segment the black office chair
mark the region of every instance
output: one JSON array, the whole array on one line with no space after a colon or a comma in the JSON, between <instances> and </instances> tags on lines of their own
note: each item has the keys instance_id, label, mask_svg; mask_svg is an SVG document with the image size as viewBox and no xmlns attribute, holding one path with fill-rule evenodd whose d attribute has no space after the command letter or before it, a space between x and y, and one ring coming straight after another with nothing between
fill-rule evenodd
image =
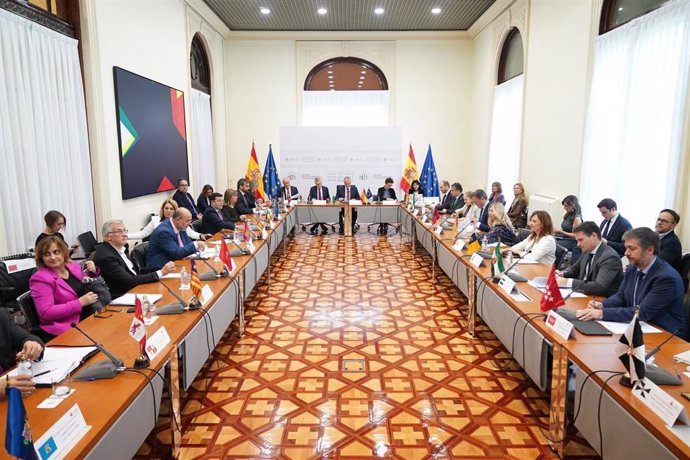
<instances>
[{"instance_id":1,"label":"black office chair","mask_svg":"<svg viewBox=\"0 0 690 460\"><path fill-rule=\"evenodd\" d=\"M139 273L146 273L146 256L148 248L149 243L145 242L137 245L130 251L130 257L135 268Z\"/></svg>"},{"instance_id":2,"label":"black office chair","mask_svg":"<svg viewBox=\"0 0 690 460\"><path fill-rule=\"evenodd\" d=\"M197 232L200 233L201 233L201 227L202 223L201 220L195 220L190 224L192 229Z\"/></svg>"},{"instance_id":3,"label":"black office chair","mask_svg":"<svg viewBox=\"0 0 690 460\"><path fill-rule=\"evenodd\" d=\"M517 230L517 239L516 243L526 239L530 236L531 232L532 231L526 228L521 228Z\"/></svg>"},{"instance_id":4,"label":"black office chair","mask_svg":"<svg viewBox=\"0 0 690 460\"><path fill-rule=\"evenodd\" d=\"M568 253L568 250L564 247L560 245L556 244L556 252L555 257L556 255L555 263L556 269L560 269L561 265L562 264L566 254Z\"/></svg>"},{"instance_id":5,"label":"black office chair","mask_svg":"<svg viewBox=\"0 0 690 460\"><path fill-rule=\"evenodd\" d=\"M98 243L92 231L88 231L81 234L77 237L77 239L84 253L84 257L88 259L89 257L94 251Z\"/></svg>"},{"instance_id":6,"label":"black office chair","mask_svg":"<svg viewBox=\"0 0 690 460\"><path fill-rule=\"evenodd\" d=\"M690 274L690 252L683 253L680 272L680 274L684 284L684 292L688 293L687 292L689 287L690 282L689 278Z\"/></svg>"},{"instance_id":7,"label":"black office chair","mask_svg":"<svg viewBox=\"0 0 690 460\"><path fill-rule=\"evenodd\" d=\"M40 321L33 298L31 296L31 291L24 293L17 298L17 301L22 312L26 320L30 327L30 332L40 338L45 342L49 341L52 337L39 327Z\"/></svg>"}]
</instances>

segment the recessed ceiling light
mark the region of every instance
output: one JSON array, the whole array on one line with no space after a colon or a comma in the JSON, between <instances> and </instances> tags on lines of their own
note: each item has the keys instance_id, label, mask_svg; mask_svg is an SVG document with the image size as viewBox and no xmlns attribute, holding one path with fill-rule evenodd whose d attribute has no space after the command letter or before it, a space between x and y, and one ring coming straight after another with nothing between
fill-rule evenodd
<instances>
[{"instance_id":1,"label":"recessed ceiling light","mask_svg":"<svg viewBox=\"0 0 690 460\"><path fill-rule=\"evenodd\" d=\"M318 8L317 12L319 13L317 14L323 15L327 14L327 9L322 7L323 8Z\"/></svg>"},{"instance_id":2,"label":"recessed ceiling light","mask_svg":"<svg viewBox=\"0 0 690 460\"><path fill-rule=\"evenodd\" d=\"M441 8L437 7L435 7L430 11L434 14L438 14L442 12Z\"/></svg>"},{"instance_id":3,"label":"recessed ceiling light","mask_svg":"<svg viewBox=\"0 0 690 460\"><path fill-rule=\"evenodd\" d=\"M380 15L384 13L384 9L380 7L379 7L374 10L374 12L375 14Z\"/></svg>"},{"instance_id":4,"label":"recessed ceiling light","mask_svg":"<svg viewBox=\"0 0 690 460\"><path fill-rule=\"evenodd\" d=\"M327 72L330 74L334 73L333 72L333 70L328 70Z\"/></svg>"},{"instance_id":5,"label":"recessed ceiling light","mask_svg":"<svg viewBox=\"0 0 690 460\"><path fill-rule=\"evenodd\" d=\"M261 13L265 15L271 14L270 13L270 9L265 7L261 7L260 10Z\"/></svg>"},{"instance_id":6,"label":"recessed ceiling light","mask_svg":"<svg viewBox=\"0 0 690 460\"><path fill-rule=\"evenodd\" d=\"M366 70L362 70L361 73L362 74L366 74Z\"/></svg>"}]
</instances>

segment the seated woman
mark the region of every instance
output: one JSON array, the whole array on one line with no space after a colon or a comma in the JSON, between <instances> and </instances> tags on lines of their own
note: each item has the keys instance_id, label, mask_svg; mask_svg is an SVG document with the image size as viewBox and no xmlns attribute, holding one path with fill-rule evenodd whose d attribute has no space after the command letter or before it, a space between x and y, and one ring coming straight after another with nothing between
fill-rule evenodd
<instances>
[{"instance_id":1,"label":"seated woman","mask_svg":"<svg viewBox=\"0 0 690 460\"><path fill-rule=\"evenodd\" d=\"M227 189L224 194L224 205L222 211L224 219L230 221L234 223L246 220L246 215L240 215L239 211L237 210L236 205L238 199L238 195L236 190L232 189Z\"/></svg>"},{"instance_id":2,"label":"seated woman","mask_svg":"<svg viewBox=\"0 0 690 460\"><path fill-rule=\"evenodd\" d=\"M523 184L521 183L516 183L513 188L514 195L514 199L507 213L515 229L524 228L527 226L527 213L528 201Z\"/></svg>"},{"instance_id":3,"label":"seated woman","mask_svg":"<svg viewBox=\"0 0 690 460\"><path fill-rule=\"evenodd\" d=\"M485 235L489 244L493 244L500 240L500 242L506 245L511 246L516 243L516 237L510 221L506 215L504 206L500 203L494 203L489 209L488 225L492 229Z\"/></svg>"},{"instance_id":4,"label":"seated woman","mask_svg":"<svg viewBox=\"0 0 690 460\"><path fill-rule=\"evenodd\" d=\"M41 240L50 236L54 236L58 237L64 241L64 237L59 231L66 227L66 218L60 211L52 210L44 215L44 221L46 225L43 232L38 236L35 242L35 246L36 248ZM69 248L69 254L72 255L79 245L75 244Z\"/></svg>"},{"instance_id":5,"label":"seated woman","mask_svg":"<svg viewBox=\"0 0 690 460\"><path fill-rule=\"evenodd\" d=\"M423 190L421 189L421 185L419 181L419 180L414 179L416 180L413 180L409 189L407 193L408 198L410 198L413 194L417 194L419 196L424 196Z\"/></svg>"},{"instance_id":6,"label":"seated woman","mask_svg":"<svg viewBox=\"0 0 690 460\"><path fill-rule=\"evenodd\" d=\"M91 305L98 300L98 296L92 292L85 292L82 282L84 272L79 264L71 261L66 244L59 237L51 236L42 240L36 248L35 260L38 270L30 277L29 284L32 298L35 304L39 320L39 327L45 333L43 339L47 341L64 332L70 328L70 324L78 322L92 313ZM98 276L97 269L92 261L86 261L85 270L92 276Z\"/></svg>"},{"instance_id":7,"label":"seated woman","mask_svg":"<svg viewBox=\"0 0 690 460\"><path fill-rule=\"evenodd\" d=\"M545 211L534 211L531 216L529 222L531 233L526 239L508 249L526 260L535 261L547 265L553 265L556 259L555 255L556 249L556 242L553 236L553 225L550 215Z\"/></svg>"},{"instance_id":8,"label":"seated woman","mask_svg":"<svg viewBox=\"0 0 690 460\"><path fill-rule=\"evenodd\" d=\"M205 184L202 189L202 190L197 199L197 208L201 214L210 206L210 201L209 197L214 191L213 187L209 184Z\"/></svg>"},{"instance_id":9,"label":"seated woman","mask_svg":"<svg viewBox=\"0 0 690 460\"><path fill-rule=\"evenodd\" d=\"M555 233L559 238L558 243L567 249L572 252L572 263L578 260L582 251L578 248L573 229L579 226L582 222L581 208L577 197L573 195L568 195L561 202L566 213L563 218L563 221L560 228L555 228Z\"/></svg>"},{"instance_id":10,"label":"seated woman","mask_svg":"<svg viewBox=\"0 0 690 460\"><path fill-rule=\"evenodd\" d=\"M502 193L502 187L500 182L493 182L491 188L491 194L489 197L489 203L500 203L505 207L506 202L504 197Z\"/></svg>"},{"instance_id":11,"label":"seated woman","mask_svg":"<svg viewBox=\"0 0 690 460\"><path fill-rule=\"evenodd\" d=\"M171 218L174 212L178 209L178 205L174 200L166 199L162 204L158 215L151 216L150 222L141 230L137 232L129 232L127 235L128 239L147 239L159 224L167 219ZM186 234L193 240L204 240L212 235L201 234L192 229L191 225L187 227Z\"/></svg>"},{"instance_id":12,"label":"seated woman","mask_svg":"<svg viewBox=\"0 0 690 460\"><path fill-rule=\"evenodd\" d=\"M474 192L472 190L464 192L464 201L465 205L460 211L459 215L468 219L471 220L475 218L478 219L481 211L473 202L472 196Z\"/></svg>"}]
</instances>

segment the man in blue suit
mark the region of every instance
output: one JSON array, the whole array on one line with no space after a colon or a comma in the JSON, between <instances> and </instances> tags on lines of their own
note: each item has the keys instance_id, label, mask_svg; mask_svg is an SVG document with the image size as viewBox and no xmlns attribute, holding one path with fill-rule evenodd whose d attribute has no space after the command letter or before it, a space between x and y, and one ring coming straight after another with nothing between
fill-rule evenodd
<instances>
[{"instance_id":1,"label":"man in blue suit","mask_svg":"<svg viewBox=\"0 0 690 460\"><path fill-rule=\"evenodd\" d=\"M625 246L622 239L624 233L633 228L629 221L618 213L617 204L613 199L607 198L600 201L597 206L601 214L604 219L601 223L600 227L602 235L602 241L615 250L622 257L625 251Z\"/></svg>"},{"instance_id":2,"label":"man in blue suit","mask_svg":"<svg viewBox=\"0 0 690 460\"><path fill-rule=\"evenodd\" d=\"M336 195L336 199L342 202L346 202L350 200L359 200L361 199L356 186L351 185L351 178L347 176L344 179L344 185L337 185ZM339 216L339 233L344 234L344 227L343 223L344 217L344 210L341 209ZM352 229L354 234L356 231L355 226L357 218L357 211L353 207L352 212Z\"/></svg>"},{"instance_id":3,"label":"man in blue suit","mask_svg":"<svg viewBox=\"0 0 690 460\"><path fill-rule=\"evenodd\" d=\"M236 225L232 222L224 219L222 212L223 204L223 195L217 192L210 195L210 201L211 205L204 211L203 217L201 223L201 233L206 234L214 234L224 229L234 230Z\"/></svg>"},{"instance_id":4,"label":"man in blue suit","mask_svg":"<svg viewBox=\"0 0 690 460\"><path fill-rule=\"evenodd\" d=\"M200 219L202 217L202 213L199 211L195 205L195 202L192 196L188 191L189 187L188 180L180 178L178 181L178 189L173 195L172 199L178 203L178 207L182 207L188 209L192 215L194 220Z\"/></svg>"},{"instance_id":5,"label":"man in blue suit","mask_svg":"<svg viewBox=\"0 0 690 460\"><path fill-rule=\"evenodd\" d=\"M480 214L478 219L474 222L477 230L481 232L489 232L490 228L488 224L489 208L491 204L488 199L486 192L481 189L479 189L474 192L472 196L474 203L480 210Z\"/></svg>"},{"instance_id":6,"label":"man in blue suit","mask_svg":"<svg viewBox=\"0 0 690 460\"><path fill-rule=\"evenodd\" d=\"M238 194L238 200L236 204L236 207L240 215L253 214L256 207L256 199L250 191L249 182L244 178L239 179L237 184Z\"/></svg>"},{"instance_id":7,"label":"man in blue suit","mask_svg":"<svg viewBox=\"0 0 690 460\"><path fill-rule=\"evenodd\" d=\"M321 177L317 177L314 179L315 185L310 188L308 199L309 201L318 200L324 200L328 202L330 199L329 191L327 187L323 186ZM323 236L328 233L327 226L323 223L314 223L310 229L311 234L316 235L319 225L321 228L321 232Z\"/></svg>"},{"instance_id":8,"label":"man in blue suit","mask_svg":"<svg viewBox=\"0 0 690 460\"><path fill-rule=\"evenodd\" d=\"M156 270L160 269L168 262L182 259L197 252L197 250L201 251L206 247L202 241L193 242L185 232L192 220L192 216L188 209L184 208L178 208L174 213L171 219L162 222L152 233L149 240L149 245L147 253L147 267Z\"/></svg>"},{"instance_id":9,"label":"man in blue suit","mask_svg":"<svg viewBox=\"0 0 690 460\"><path fill-rule=\"evenodd\" d=\"M297 187L290 185L290 179L287 177L285 177L282 182L283 182L283 186L279 188L278 198L283 199L286 203L293 200L297 200L299 197L299 193Z\"/></svg>"},{"instance_id":10,"label":"man in blue suit","mask_svg":"<svg viewBox=\"0 0 690 460\"><path fill-rule=\"evenodd\" d=\"M683 283L677 271L658 256L660 243L658 234L645 226L630 230L623 235L626 256L630 263L618 292L602 302L592 300L588 303L588 308L577 312L578 319L584 320L602 319L606 321L627 322L633 319L635 305L640 307L640 319L654 324L670 332L679 331L678 336L688 341L689 336L688 325L683 306Z\"/></svg>"}]
</instances>

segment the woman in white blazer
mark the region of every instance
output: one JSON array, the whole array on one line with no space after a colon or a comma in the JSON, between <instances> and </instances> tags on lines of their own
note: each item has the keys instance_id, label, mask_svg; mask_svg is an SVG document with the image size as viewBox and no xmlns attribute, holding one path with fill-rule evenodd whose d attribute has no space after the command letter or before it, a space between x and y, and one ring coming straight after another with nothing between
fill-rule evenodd
<instances>
[{"instance_id":1,"label":"woman in white blazer","mask_svg":"<svg viewBox=\"0 0 690 460\"><path fill-rule=\"evenodd\" d=\"M158 215L152 215L149 223L138 232L129 232L127 235L128 239L143 239L151 235L157 226L163 221L172 217L173 213L177 210L178 206L174 200L166 199L162 204ZM186 234L193 240L205 239L205 236L193 230L191 225L187 227Z\"/></svg>"},{"instance_id":2,"label":"woman in white blazer","mask_svg":"<svg viewBox=\"0 0 690 460\"><path fill-rule=\"evenodd\" d=\"M528 224L531 231L529 237L513 246L508 249L526 260L538 262L547 265L553 265L556 259L556 242L553 233L553 225L550 215L545 211L534 211L531 216Z\"/></svg>"}]
</instances>

